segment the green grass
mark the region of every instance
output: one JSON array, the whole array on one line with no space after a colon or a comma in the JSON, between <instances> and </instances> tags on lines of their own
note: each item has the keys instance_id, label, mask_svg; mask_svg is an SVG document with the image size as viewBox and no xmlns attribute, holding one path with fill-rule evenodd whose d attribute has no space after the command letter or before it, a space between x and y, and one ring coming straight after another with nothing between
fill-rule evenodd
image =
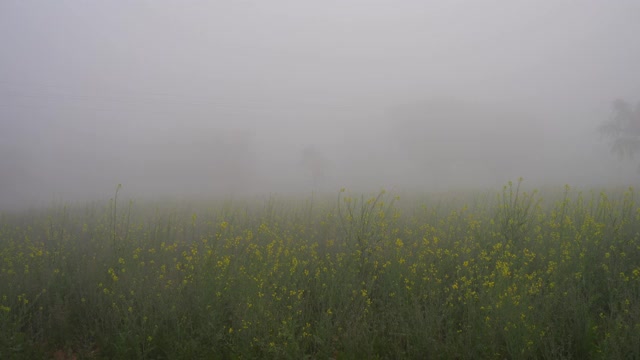
<instances>
[{"instance_id":1,"label":"green grass","mask_svg":"<svg viewBox=\"0 0 640 360\"><path fill-rule=\"evenodd\" d=\"M580 193L569 188L559 192L524 192L517 183L495 193L468 193L395 197L382 193L371 197L346 194L310 199L271 198L264 201L154 204L118 203L58 206L49 209L0 214L0 359L57 357L99 359L291 358L296 359L409 358L476 359L640 358L640 211L635 190Z\"/></svg>"}]
</instances>

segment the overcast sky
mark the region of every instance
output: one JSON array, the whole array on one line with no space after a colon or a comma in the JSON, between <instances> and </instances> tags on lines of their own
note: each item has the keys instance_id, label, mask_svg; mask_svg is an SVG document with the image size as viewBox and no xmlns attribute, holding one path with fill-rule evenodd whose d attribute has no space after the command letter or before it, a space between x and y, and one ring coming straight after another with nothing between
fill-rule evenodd
<instances>
[{"instance_id":1,"label":"overcast sky","mask_svg":"<svg viewBox=\"0 0 640 360\"><path fill-rule=\"evenodd\" d=\"M610 114L610 102L618 97L634 102L640 99L640 1L331 1L53 1L5 0L0 2L0 186L0 201L18 203L23 199L104 197L119 181L138 191L180 192L185 186L196 192L217 176L211 165L232 174L226 181L237 185L239 177L260 178L261 191L307 186L321 180L309 180L308 167L320 166L300 154L311 145L324 161L327 188L354 185L365 178L369 186L398 185L406 176L418 184L421 174L390 135L401 123L390 110L405 104L444 100L456 114L456 101L523 114L524 131L538 131L541 149L557 153L555 165L535 170L541 180L560 181L588 176L629 182L628 165L607 164L606 145L595 145L594 127ZM391 163L394 176L369 161L373 153L379 161ZM220 156L204 157L203 152L228 153L234 165L223 165ZM569 162L577 165L573 178L557 172ZM584 150L586 158L603 151L596 165L579 158ZM491 111L463 121L487 122ZM440 129L437 119L426 123L423 129ZM203 179L196 182L183 181L190 173Z\"/></svg>"}]
</instances>

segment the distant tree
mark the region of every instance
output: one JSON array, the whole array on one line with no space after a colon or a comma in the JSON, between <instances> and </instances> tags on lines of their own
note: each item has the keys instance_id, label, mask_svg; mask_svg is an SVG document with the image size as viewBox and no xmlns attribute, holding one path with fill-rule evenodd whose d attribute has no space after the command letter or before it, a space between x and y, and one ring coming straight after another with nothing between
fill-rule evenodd
<instances>
[{"instance_id":1,"label":"distant tree","mask_svg":"<svg viewBox=\"0 0 640 360\"><path fill-rule=\"evenodd\" d=\"M543 127L536 121L520 111L508 108L460 100L440 100L436 99L398 105L390 108L388 112L390 137L417 171L423 174L425 182L430 182L435 186L449 186L456 181L472 181L477 184L494 184L527 175L529 170L539 161L540 140L543 136Z\"/></svg>"},{"instance_id":2,"label":"distant tree","mask_svg":"<svg viewBox=\"0 0 640 360\"><path fill-rule=\"evenodd\" d=\"M220 152L212 165L216 171L214 178L222 187L227 192L235 192L239 193L250 190L256 178L257 156L255 145L256 132L245 129L225 132L222 139L218 144L218 148L216 150Z\"/></svg>"},{"instance_id":3,"label":"distant tree","mask_svg":"<svg viewBox=\"0 0 640 360\"><path fill-rule=\"evenodd\" d=\"M325 158L316 148L312 146L307 146L302 152L301 161L300 159L299 165L303 166L310 175L313 184L313 188L317 188L324 180L326 175L326 171L328 166L328 162Z\"/></svg>"},{"instance_id":4,"label":"distant tree","mask_svg":"<svg viewBox=\"0 0 640 360\"><path fill-rule=\"evenodd\" d=\"M640 151L640 102L638 102L634 108L629 102L619 99L612 102L612 115L610 119L604 122L599 126L598 130L602 136L610 141L610 147L612 152L618 155L620 159L628 159L633 160L635 155Z\"/></svg>"}]
</instances>

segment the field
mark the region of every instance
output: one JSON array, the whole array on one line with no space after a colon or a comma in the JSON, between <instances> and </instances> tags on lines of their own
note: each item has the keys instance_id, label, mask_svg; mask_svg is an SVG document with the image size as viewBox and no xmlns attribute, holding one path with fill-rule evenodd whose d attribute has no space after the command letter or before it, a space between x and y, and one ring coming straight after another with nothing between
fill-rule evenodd
<instances>
[{"instance_id":1,"label":"field","mask_svg":"<svg viewBox=\"0 0 640 360\"><path fill-rule=\"evenodd\" d=\"M48 209L0 214L0 359L41 358L70 359L223 359L227 358L328 359L380 358L504 359L565 358L640 359L640 211L635 190L578 191L567 187L558 191L524 191L517 182L496 191L413 196L388 194L356 195L345 191L306 199L277 196L265 199L191 203L139 203L119 200L81 205L56 205Z\"/></svg>"}]
</instances>

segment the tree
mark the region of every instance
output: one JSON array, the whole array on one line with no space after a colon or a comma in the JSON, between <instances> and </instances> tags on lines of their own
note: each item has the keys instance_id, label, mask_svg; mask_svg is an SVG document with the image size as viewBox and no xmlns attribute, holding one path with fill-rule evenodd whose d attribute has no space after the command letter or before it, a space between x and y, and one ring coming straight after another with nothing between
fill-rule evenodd
<instances>
[{"instance_id":1,"label":"tree","mask_svg":"<svg viewBox=\"0 0 640 360\"><path fill-rule=\"evenodd\" d=\"M544 130L540 123L519 111L510 108L460 100L440 100L436 99L398 105L388 110L389 126L389 134L398 147L425 183L438 187L448 187L455 183L467 185L470 181L477 186L503 184L509 180L528 175L539 163L541 156L539 151Z\"/></svg>"},{"instance_id":2,"label":"tree","mask_svg":"<svg viewBox=\"0 0 640 360\"><path fill-rule=\"evenodd\" d=\"M640 101L634 107L625 100L617 99L612 104L612 115L610 119L602 123L598 129L601 135L610 141L610 147L612 152L617 154L622 159L634 159L635 154L640 152Z\"/></svg>"},{"instance_id":3,"label":"tree","mask_svg":"<svg viewBox=\"0 0 640 360\"><path fill-rule=\"evenodd\" d=\"M325 158L315 147L311 146L307 146L302 153L302 157L299 164L305 168L311 176L314 190L323 183L325 179L328 162Z\"/></svg>"}]
</instances>

